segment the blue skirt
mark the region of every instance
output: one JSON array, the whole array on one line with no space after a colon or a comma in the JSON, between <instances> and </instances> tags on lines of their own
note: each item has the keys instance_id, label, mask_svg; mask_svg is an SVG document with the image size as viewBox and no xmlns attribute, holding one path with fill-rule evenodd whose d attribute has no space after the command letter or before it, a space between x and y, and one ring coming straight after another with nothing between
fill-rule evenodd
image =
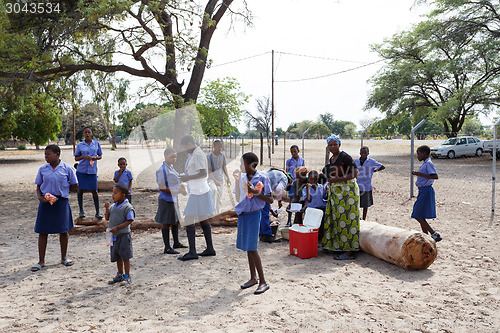
<instances>
[{"instance_id":1,"label":"blue skirt","mask_svg":"<svg viewBox=\"0 0 500 333\"><path fill-rule=\"evenodd\" d=\"M78 188L84 190L97 190L97 174L85 174L87 173L76 172L77 177L78 181Z\"/></svg>"},{"instance_id":2,"label":"blue skirt","mask_svg":"<svg viewBox=\"0 0 500 333\"><path fill-rule=\"evenodd\" d=\"M68 198L60 198L52 205L49 203L39 203L39 206L34 231L40 234L57 234L64 233L72 229L73 229L73 221Z\"/></svg>"},{"instance_id":3,"label":"blue skirt","mask_svg":"<svg viewBox=\"0 0 500 333\"><path fill-rule=\"evenodd\" d=\"M257 210L259 211L247 212L238 215L237 234L236 247L241 250L246 251L257 251L259 239L259 235L261 214L261 210Z\"/></svg>"},{"instance_id":4,"label":"blue skirt","mask_svg":"<svg viewBox=\"0 0 500 333\"><path fill-rule=\"evenodd\" d=\"M204 217L208 217L212 215L215 211L215 209L212 198L211 191L209 191L206 193L201 195L197 195L191 194L188 199L184 212L184 216Z\"/></svg>"},{"instance_id":5,"label":"blue skirt","mask_svg":"<svg viewBox=\"0 0 500 333\"><path fill-rule=\"evenodd\" d=\"M436 218L435 193L432 186L426 186L424 187L418 187L419 191L416 202L415 202L411 216L413 218L423 218L427 219L427 218L431 219Z\"/></svg>"}]
</instances>

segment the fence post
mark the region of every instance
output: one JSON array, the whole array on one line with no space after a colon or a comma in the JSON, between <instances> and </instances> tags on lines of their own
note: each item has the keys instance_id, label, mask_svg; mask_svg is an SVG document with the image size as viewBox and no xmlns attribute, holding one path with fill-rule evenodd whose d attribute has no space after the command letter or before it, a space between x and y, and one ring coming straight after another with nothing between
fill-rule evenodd
<instances>
[{"instance_id":1,"label":"fence post","mask_svg":"<svg viewBox=\"0 0 500 333\"><path fill-rule=\"evenodd\" d=\"M283 141L283 149L284 153L283 166L283 171L284 169L286 173L286 132L284 132Z\"/></svg>"},{"instance_id":2,"label":"fence post","mask_svg":"<svg viewBox=\"0 0 500 333\"><path fill-rule=\"evenodd\" d=\"M411 131L411 156L410 185L410 199L413 198L414 194L413 182L414 176L412 172L413 172L414 168L414 134L415 130L425 123L425 119L424 119L418 123Z\"/></svg>"},{"instance_id":3,"label":"fence post","mask_svg":"<svg viewBox=\"0 0 500 333\"><path fill-rule=\"evenodd\" d=\"M260 134L260 165L263 165L263 136L261 131Z\"/></svg>"},{"instance_id":4,"label":"fence post","mask_svg":"<svg viewBox=\"0 0 500 333\"><path fill-rule=\"evenodd\" d=\"M241 150L243 156L244 153L244 138L242 134L241 141Z\"/></svg>"},{"instance_id":5,"label":"fence post","mask_svg":"<svg viewBox=\"0 0 500 333\"><path fill-rule=\"evenodd\" d=\"M496 140L497 136L496 131L497 126L500 122L500 118L494 123L493 128L493 148L492 153L493 157L492 172L492 200L491 217L490 221L489 226L492 226L494 218L495 212L495 193L496 171Z\"/></svg>"},{"instance_id":6,"label":"fence post","mask_svg":"<svg viewBox=\"0 0 500 333\"><path fill-rule=\"evenodd\" d=\"M304 133L303 131L302 138L302 158L304 158L304 140L305 134L309 131L310 127L308 127Z\"/></svg>"},{"instance_id":7,"label":"fence post","mask_svg":"<svg viewBox=\"0 0 500 333\"><path fill-rule=\"evenodd\" d=\"M371 125L369 125L362 131L361 136L361 147L363 147L363 141L364 133L368 130Z\"/></svg>"}]
</instances>

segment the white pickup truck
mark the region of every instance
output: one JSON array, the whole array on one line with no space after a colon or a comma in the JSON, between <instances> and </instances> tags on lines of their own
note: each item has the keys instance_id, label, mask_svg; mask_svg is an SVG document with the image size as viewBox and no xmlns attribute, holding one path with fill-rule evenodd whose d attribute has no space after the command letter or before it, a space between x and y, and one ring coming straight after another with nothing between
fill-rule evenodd
<instances>
[{"instance_id":1,"label":"white pickup truck","mask_svg":"<svg viewBox=\"0 0 500 333\"><path fill-rule=\"evenodd\" d=\"M491 156L493 156L493 140L486 140L488 141L483 141L483 152L488 153L486 152L490 153ZM498 159L500 159L500 139L497 139L496 146L497 146L496 151L497 160Z\"/></svg>"}]
</instances>

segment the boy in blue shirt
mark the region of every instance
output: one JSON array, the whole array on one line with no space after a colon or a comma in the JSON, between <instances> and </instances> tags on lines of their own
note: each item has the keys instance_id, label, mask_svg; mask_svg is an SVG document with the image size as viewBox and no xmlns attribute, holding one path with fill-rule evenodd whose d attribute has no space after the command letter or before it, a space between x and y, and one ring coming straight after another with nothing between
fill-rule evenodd
<instances>
[{"instance_id":1,"label":"boy in blue shirt","mask_svg":"<svg viewBox=\"0 0 500 333\"><path fill-rule=\"evenodd\" d=\"M356 180L358 184L360 192L360 208L363 208L363 212L362 219L366 221L367 212L369 207L373 205L373 197L372 193L373 189L372 183L371 183L374 172L380 171L385 169L385 166L373 159L368 157L369 153L369 147L363 146L360 150L360 158L355 159L354 162L358 169L358 176Z\"/></svg>"},{"instance_id":2,"label":"boy in blue shirt","mask_svg":"<svg viewBox=\"0 0 500 333\"><path fill-rule=\"evenodd\" d=\"M112 197L114 204L110 206L109 202L105 203L106 212L105 217L109 222L110 231L113 235L113 241L110 248L111 262L116 262L118 271L117 275L107 283L112 284L119 282L131 283L130 270L130 260L133 256L132 242L130 232L131 232L130 225L134 220L135 216L134 208L125 197L128 193L128 188L122 184L117 184L113 189Z\"/></svg>"},{"instance_id":3,"label":"boy in blue shirt","mask_svg":"<svg viewBox=\"0 0 500 333\"><path fill-rule=\"evenodd\" d=\"M126 168L127 166L127 160L123 157L122 157L118 159L118 164L119 170L115 171L113 178L114 182L117 184L122 184L126 186L129 190L129 192L126 197L131 204L131 190L133 177L131 172Z\"/></svg>"},{"instance_id":4,"label":"boy in blue shirt","mask_svg":"<svg viewBox=\"0 0 500 333\"><path fill-rule=\"evenodd\" d=\"M430 152L430 147L424 145L417 148L417 157L419 161L424 161L418 171L412 171L412 174L417 176L417 180L415 183L419 190L418 196L413 208L413 211L411 217L416 219L420 224L423 232L430 235L437 242L442 240L441 236L433 230L426 220L428 218L436 218L435 195L434 189L432 187L434 180L438 179L437 172L429 156Z\"/></svg>"}]
</instances>

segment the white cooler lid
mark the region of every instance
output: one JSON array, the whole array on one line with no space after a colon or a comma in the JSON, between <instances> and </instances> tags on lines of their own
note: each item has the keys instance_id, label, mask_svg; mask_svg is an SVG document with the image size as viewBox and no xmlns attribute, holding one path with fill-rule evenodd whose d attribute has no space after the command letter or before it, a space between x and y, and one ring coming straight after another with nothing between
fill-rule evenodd
<instances>
[{"instance_id":1,"label":"white cooler lid","mask_svg":"<svg viewBox=\"0 0 500 333\"><path fill-rule=\"evenodd\" d=\"M315 208L307 207L305 211L305 216L303 220L303 225L317 229L321 226L321 222L323 217L323 211L320 209Z\"/></svg>"}]
</instances>

